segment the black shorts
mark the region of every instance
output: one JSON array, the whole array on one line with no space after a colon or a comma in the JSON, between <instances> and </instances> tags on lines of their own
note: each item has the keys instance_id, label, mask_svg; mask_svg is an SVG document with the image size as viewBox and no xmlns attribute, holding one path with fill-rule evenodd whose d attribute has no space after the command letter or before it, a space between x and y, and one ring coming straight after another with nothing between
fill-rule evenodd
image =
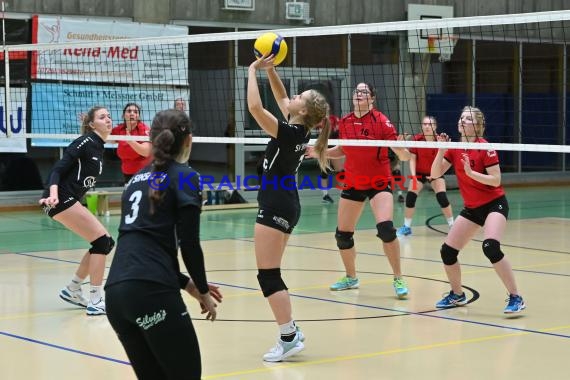
<instances>
[{"instance_id":1,"label":"black shorts","mask_svg":"<svg viewBox=\"0 0 570 380\"><path fill-rule=\"evenodd\" d=\"M278 213L268 208L264 208L261 204L257 214L256 223L267 226L281 231L290 235L298 222L300 217L300 209L293 210L286 215L282 213Z\"/></svg>"},{"instance_id":2,"label":"black shorts","mask_svg":"<svg viewBox=\"0 0 570 380\"><path fill-rule=\"evenodd\" d=\"M110 285L105 289L107 317L125 350L138 378L161 379L201 379L201 358L198 340L186 306L181 295L180 289L175 289L162 284L149 281L135 280L128 280Z\"/></svg>"},{"instance_id":3,"label":"black shorts","mask_svg":"<svg viewBox=\"0 0 570 380\"><path fill-rule=\"evenodd\" d=\"M364 202L367 198L371 199L377 194L383 192L387 192L392 193L391 185L386 183L386 186L379 186L379 188L375 189L358 190L353 188L343 189L341 193L341 198L359 202Z\"/></svg>"},{"instance_id":4,"label":"black shorts","mask_svg":"<svg viewBox=\"0 0 570 380\"><path fill-rule=\"evenodd\" d=\"M478 225L483 226L488 215L493 212L497 212L505 216L506 219L508 219L509 209L508 201L504 195L494 200L476 208L464 208L460 213L460 215Z\"/></svg>"},{"instance_id":5,"label":"black shorts","mask_svg":"<svg viewBox=\"0 0 570 380\"><path fill-rule=\"evenodd\" d=\"M66 210L78 202L77 198L71 194L60 189L58 195L59 203L55 207L51 207L46 205L41 206L43 210L48 216L52 218L56 215ZM44 192L44 198L47 197Z\"/></svg>"}]
</instances>

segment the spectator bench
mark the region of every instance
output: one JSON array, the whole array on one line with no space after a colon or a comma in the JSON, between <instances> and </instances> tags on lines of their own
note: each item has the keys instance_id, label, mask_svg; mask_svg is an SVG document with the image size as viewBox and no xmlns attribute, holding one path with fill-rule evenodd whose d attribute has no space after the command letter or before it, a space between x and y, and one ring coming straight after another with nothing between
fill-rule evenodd
<instances>
[{"instance_id":1,"label":"spectator bench","mask_svg":"<svg viewBox=\"0 0 570 380\"><path fill-rule=\"evenodd\" d=\"M227 203L226 194L228 190L232 190L232 186L225 186L218 184L209 184L203 187L203 210L239 209L242 208L258 208L257 202L233 203ZM119 190L92 190L86 193L86 198L87 206L95 215L102 216L106 216L120 213L120 210L111 210L110 205L114 203L110 201L113 198L120 198L123 192L122 188Z\"/></svg>"}]
</instances>

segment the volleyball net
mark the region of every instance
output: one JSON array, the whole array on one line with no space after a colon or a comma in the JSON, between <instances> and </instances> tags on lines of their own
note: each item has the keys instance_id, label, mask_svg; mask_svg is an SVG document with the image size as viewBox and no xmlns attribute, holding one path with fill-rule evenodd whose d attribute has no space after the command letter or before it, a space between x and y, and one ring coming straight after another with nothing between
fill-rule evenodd
<instances>
[{"instance_id":1,"label":"volleyball net","mask_svg":"<svg viewBox=\"0 0 570 380\"><path fill-rule=\"evenodd\" d=\"M421 121L425 115L435 116L440 131L453 137L450 143L402 141L342 140L345 145L471 148L469 144L459 142L457 124L463 106L472 105L482 109L486 118L486 137L490 143L479 148L499 150L507 167L526 165L534 170L558 168L564 170L568 164L570 135L568 124L569 47L566 32L569 25L570 11L493 16L415 20L396 22L274 30L285 38L290 52L277 69L290 96L311 88L322 92L329 102L333 115L342 116L352 111L352 92L356 84L364 81L376 87L375 107L388 116L400 133L422 134ZM149 124L157 111L173 107L177 99L184 100L194 124L195 142L247 146L266 143L268 138L247 111L247 67L254 59L253 42L264 30L131 39L109 34L107 39L78 43L41 43L3 46L5 79L3 106L6 116L0 125L4 139L26 138L32 147L61 147L79 135L80 115L96 105L108 107L115 125L123 121L122 109L128 103L137 103L142 107L141 120ZM266 75L258 73L258 82L264 106L279 118L283 118L272 95ZM11 57L26 56L26 69ZM115 139L135 139L123 135Z\"/></svg>"}]
</instances>

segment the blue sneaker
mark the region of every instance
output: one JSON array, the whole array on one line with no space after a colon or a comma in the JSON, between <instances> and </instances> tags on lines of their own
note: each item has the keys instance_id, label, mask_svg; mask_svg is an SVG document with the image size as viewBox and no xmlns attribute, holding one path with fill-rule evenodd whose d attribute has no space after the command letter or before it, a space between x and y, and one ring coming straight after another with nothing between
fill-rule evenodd
<instances>
[{"instance_id":1,"label":"blue sneaker","mask_svg":"<svg viewBox=\"0 0 570 380\"><path fill-rule=\"evenodd\" d=\"M397 236L399 237L411 235L412 234L412 230L411 227L403 226L397 229Z\"/></svg>"},{"instance_id":2,"label":"blue sneaker","mask_svg":"<svg viewBox=\"0 0 570 380\"><path fill-rule=\"evenodd\" d=\"M348 277L350 276L346 276L341 278L336 282L330 286L330 290L336 291L340 291L350 289L355 289L359 288L359 282L358 278Z\"/></svg>"},{"instance_id":3,"label":"blue sneaker","mask_svg":"<svg viewBox=\"0 0 570 380\"><path fill-rule=\"evenodd\" d=\"M81 289L74 291L70 290L67 286L60 290L59 297L63 300L79 307L86 308L88 304L88 300L83 296Z\"/></svg>"},{"instance_id":4,"label":"blue sneaker","mask_svg":"<svg viewBox=\"0 0 570 380\"><path fill-rule=\"evenodd\" d=\"M296 328L296 333L300 341L303 342L305 341L305 337L303 333L299 327L297 325Z\"/></svg>"},{"instance_id":5,"label":"blue sneaker","mask_svg":"<svg viewBox=\"0 0 570 380\"><path fill-rule=\"evenodd\" d=\"M91 300L88 304L86 310L86 314L89 316L105 315L106 314L106 310L105 301L101 298L95 303L94 304Z\"/></svg>"},{"instance_id":6,"label":"blue sneaker","mask_svg":"<svg viewBox=\"0 0 570 380\"><path fill-rule=\"evenodd\" d=\"M468 302L467 301L465 293L461 294L463 295L458 295L450 291L445 297L435 304L436 308L451 308L464 305Z\"/></svg>"},{"instance_id":7,"label":"blue sneaker","mask_svg":"<svg viewBox=\"0 0 570 380\"><path fill-rule=\"evenodd\" d=\"M509 314L514 313L518 313L520 312L526 308L526 306L521 296L517 295L510 294L508 300L507 298L508 303L505 308L503 313Z\"/></svg>"},{"instance_id":8,"label":"blue sneaker","mask_svg":"<svg viewBox=\"0 0 570 380\"><path fill-rule=\"evenodd\" d=\"M279 362L289 357L298 353L304 349L304 345L300 338L299 334L296 334L295 338L290 342L286 342L278 338L277 344L272 348L265 354L263 356L263 360L269 362Z\"/></svg>"},{"instance_id":9,"label":"blue sneaker","mask_svg":"<svg viewBox=\"0 0 570 380\"><path fill-rule=\"evenodd\" d=\"M399 277L394 279L393 284L394 289L397 297L400 299L406 298L408 294L408 289L406 281L403 278Z\"/></svg>"}]
</instances>

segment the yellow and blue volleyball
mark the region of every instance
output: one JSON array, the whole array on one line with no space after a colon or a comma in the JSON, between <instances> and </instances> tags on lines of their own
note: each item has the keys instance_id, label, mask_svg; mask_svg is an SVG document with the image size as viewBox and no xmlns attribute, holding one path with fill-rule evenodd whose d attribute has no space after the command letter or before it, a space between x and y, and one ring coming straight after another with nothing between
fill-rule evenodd
<instances>
[{"instance_id":1,"label":"yellow and blue volleyball","mask_svg":"<svg viewBox=\"0 0 570 380\"><path fill-rule=\"evenodd\" d=\"M275 33L269 32L263 34L257 38L254 44L254 53L257 59L259 59L264 55L269 54L273 54L275 58L274 65L278 65L286 58L287 52L287 45L283 37Z\"/></svg>"}]
</instances>

